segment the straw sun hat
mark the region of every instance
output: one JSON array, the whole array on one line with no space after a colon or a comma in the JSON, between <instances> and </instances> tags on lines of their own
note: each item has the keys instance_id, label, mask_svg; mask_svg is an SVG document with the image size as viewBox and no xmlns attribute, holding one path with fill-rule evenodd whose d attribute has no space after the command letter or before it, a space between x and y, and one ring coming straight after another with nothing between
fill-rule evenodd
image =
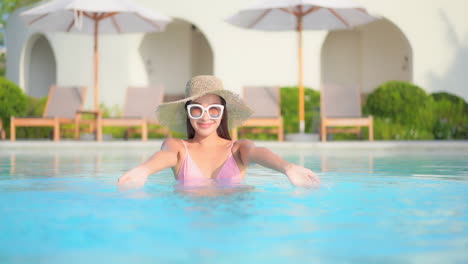
<instances>
[{"instance_id":1,"label":"straw sun hat","mask_svg":"<svg viewBox=\"0 0 468 264\"><path fill-rule=\"evenodd\" d=\"M188 101L194 100L207 94L214 94L223 98L226 102L226 109L228 113L228 125L229 129L233 129L249 118L253 112L243 101L238 95L228 90L223 90L223 85L221 80L213 76L205 75L196 76L187 82L185 90L185 99L167 103L161 104L156 111L157 118L160 124L165 126L174 131L182 133L186 133L186 126L187 112L185 108L185 103Z\"/></svg>"}]
</instances>

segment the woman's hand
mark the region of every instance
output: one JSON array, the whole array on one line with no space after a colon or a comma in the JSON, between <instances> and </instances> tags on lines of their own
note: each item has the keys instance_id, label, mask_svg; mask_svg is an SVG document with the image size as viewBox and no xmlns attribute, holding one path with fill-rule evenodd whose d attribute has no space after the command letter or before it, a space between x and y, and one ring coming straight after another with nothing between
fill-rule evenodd
<instances>
[{"instance_id":1,"label":"woman's hand","mask_svg":"<svg viewBox=\"0 0 468 264\"><path fill-rule=\"evenodd\" d=\"M138 188L143 187L149 174L147 169L141 166L139 166L134 168L127 172L119 178L118 183L119 190L120 189L129 189Z\"/></svg>"},{"instance_id":2,"label":"woman's hand","mask_svg":"<svg viewBox=\"0 0 468 264\"><path fill-rule=\"evenodd\" d=\"M318 177L312 170L293 164L289 163L285 170L285 173L290 181L294 186L309 188L314 187L318 187L320 184L320 180Z\"/></svg>"}]
</instances>

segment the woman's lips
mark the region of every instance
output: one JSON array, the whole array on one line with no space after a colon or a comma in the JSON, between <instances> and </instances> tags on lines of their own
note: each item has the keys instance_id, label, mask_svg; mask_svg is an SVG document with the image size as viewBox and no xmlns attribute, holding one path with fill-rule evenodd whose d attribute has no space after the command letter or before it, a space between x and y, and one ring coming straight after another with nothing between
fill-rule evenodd
<instances>
[{"instance_id":1,"label":"woman's lips","mask_svg":"<svg viewBox=\"0 0 468 264\"><path fill-rule=\"evenodd\" d=\"M209 128L212 124L213 123L197 123L200 128L205 129Z\"/></svg>"}]
</instances>

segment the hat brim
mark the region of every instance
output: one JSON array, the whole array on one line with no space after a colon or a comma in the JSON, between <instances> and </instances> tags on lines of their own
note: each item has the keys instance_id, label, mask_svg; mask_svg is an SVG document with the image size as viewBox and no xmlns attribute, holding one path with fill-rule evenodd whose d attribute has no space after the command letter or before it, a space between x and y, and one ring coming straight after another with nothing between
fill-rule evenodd
<instances>
[{"instance_id":1,"label":"hat brim","mask_svg":"<svg viewBox=\"0 0 468 264\"><path fill-rule=\"evenodd\" d=\"M209 91L205 93L190 97L185 98L177 101L160 104L156 111L156 118L160 124L169 128L170 130L181 133L186 133L186 124L187 114L185 107L186 102L199 98L207 94L214 94L223 98L226 102L226 107L228 115L228 127L230 130L239 126L251 116L253 112L244 102L240 97L240 96L228 90L217 90L213 91Z\"/></svg>"}]
</instances>

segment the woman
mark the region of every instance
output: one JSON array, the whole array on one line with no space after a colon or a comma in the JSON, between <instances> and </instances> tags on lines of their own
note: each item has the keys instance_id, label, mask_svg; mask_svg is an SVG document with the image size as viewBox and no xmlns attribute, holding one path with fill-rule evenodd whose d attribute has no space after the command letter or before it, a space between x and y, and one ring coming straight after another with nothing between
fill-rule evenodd
<instances>
[{"instance_id":1,"label":"woman","mask_svg":"<svg viewBox=\"0 0 468 264\"><path fill-rule=\"evenodd\" d=\"M175 131L187 133L189 139L185 140L170 138L166 139L160 151L156 153L144 163L130 170L120 177L118 184L123 187L140 187L144 185L148 176L154 173L170 167L179 183L184 186L196 186L238 184L243 180L248 164L256 163L285 174L293 185L304 187L318 186L320 181L316 174L308 169L285 161L266 148L256 147L252 141L244 140L232 141L228 130L239 125L249 117L252 112L236 94L224 89L221 81L213 76L196 76L189 81L186 86L186 99L160 105L157 111L159 122Z\"/></svg>"}]
</instances>

